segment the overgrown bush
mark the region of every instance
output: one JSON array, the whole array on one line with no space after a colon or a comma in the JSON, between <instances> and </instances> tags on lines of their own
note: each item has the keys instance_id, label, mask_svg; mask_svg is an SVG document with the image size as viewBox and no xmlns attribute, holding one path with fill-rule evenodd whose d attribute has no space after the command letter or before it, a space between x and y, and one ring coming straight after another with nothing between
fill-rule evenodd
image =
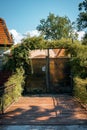
<instances>
[{"instance_id":1,"label":"overgrown bush","mask_svg":"<svg viewBox=\"0 0 87 130\"><path fill-rule=\"evenodd\" d=\"M15 101L20 97L23 90L24 84L24 75L23 77L24 73L24 72L22 68L18 69L17 68L15 73L14 73L9 77L7 82L5 82L4 87L7 88L9 87L7 86L10 86L7 92L5 93L4 91L2 95L3 97L3 103L4 107L3 105L4 109L10 105L13 101ZM1 105L2 101L0 104L0 108L1 110ZM10 87L13 85L15 87Z\"/></svg>"},{"instance_id":2,"label":"overgrown bush","mask_svg":"<svg viewBox=\"0 0 87 130\"><path fill-rule=\"evenodd\" d=\"M70 52L72 56L71 60L71 64L72 72L74 77L78 76L84 79L87 77L87 46L76 44L78 45L72 45L74 46L70 48L72 48L72 52L71 50Z\"/></svg>"},{"instance_id":3,"label":"overgrown bush","mask_svg":"<svg viewBox=\"0 0 87 130\"><path fill-rule=\"evenodd\" d=\"M81 100L82 102L87 104L87 77L86 79L82 79L78 77L74 78L74 88L73 92L74 96Z\"/></svg>"},{"instance_id":4,"label":"overgrown bush","mask_svg":"<svg viewBox=\"0 0 87 130\"><path fill-rule=\"evenodd\" d=\"M73 78L74 86L73 84L74 89L73 93L75 97L79 98L83 103L87 103L87 46L79 44L76 44L71 46L72 50L71 52L70 50L71 56L72 54L71 63L71 69Z\"/></svg>"}]
</instances>

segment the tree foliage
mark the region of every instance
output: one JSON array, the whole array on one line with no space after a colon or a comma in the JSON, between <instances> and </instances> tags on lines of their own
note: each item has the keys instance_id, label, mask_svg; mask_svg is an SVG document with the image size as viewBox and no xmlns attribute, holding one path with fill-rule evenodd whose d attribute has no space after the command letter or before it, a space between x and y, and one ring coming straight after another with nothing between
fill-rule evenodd
<instances>
[{"instance_id":1,"label":"tree foliage","mask_svg":"<svg viewBox=\"0 0 87 130\"><path fill-rule=\"evenodd\" d=\"M86 29L87 27L87 0L85 0L81 3L79 3L79 10L80 12L77 19L78 24L78 28L79 30Z\"/></svg>"},{"instance_id":2,"label":"tree foliage","mask_svg":"<svg viewBox=\"0 0 87 130\"><path fill-rule=\"evenodd\" d=\"M38 37L28 37L22 40L22 44L26 44L24 45L30 50L39 49L54 48L68 48L69 45L70 47L72 43L72 39L68 38L67 39L65 38L60 39L58 40L59 39L53 40L47 40L40 36ZM76 40L75 39L73 43L80 43L80 42Z\"/></svg>"},{"instance_id":3,"label":"tree foliage","mask_svg":"<svg viewBox=\"0 0 87 130\"><path fill-rule=\"evenodd\" d=\"M86 32L83 38L82 43L83 45L87 45L87 34Z\"/></svg>"},{"instance_id":4,"label":"tree foliage","mask_svg":"<svg viewBox=\"0 0 87 130\"><path fill-rule=\"evenodd\" d=\"M48 19L41 19L40 21L40 25L37 26L37 30L41 32L42 35L44 35L44 38L47 39L54 40L52 39L57 40L63 38L67 38L71 37L70 34L72 34L72 25L68 17L63 17L55 16L55 15L50 13L48 17L46 18Z\"/></svg>"},{"instance_id":5,"label":"tree foliage","mask_svg":"<svg viewBox=\"0 0 87 130\"><path fill-rule=\"evenodd\" d=\"M79 76L81 78L85 79L87 76L87 46L79 44L74 44L70 46L68 46L68 53L70 53L72 57L71 60L71 64L72 72L74 77Z\"/></svg>"},{"instance_id":6,"label":"tree foliage","mask_svg":"<svg viewBox=\"0 0 87 130\"><path fill-rule=\"evenodd\" d=\"M83 28L86 32L84 38L83 36L82 44L87 45L87 0L83 0L83 2L81 3L79 3L79 7L78 7L80 12L77 19L77 25L79 30L83 30Z\"/></svg>"},{"instance_id":7,"label":"tree foliage","mask_svg":"<svg viewBox=\"0 0 87 130\"><path fill-rule=\"evenodd\" d=\"M16 69L19 68L23 68L26 74L27 70L27 68L28 70L30 66L29 53L29 48L26 48L28 47L24 44L19 44L21 45L14 46L11 50L11 57L8 58L8 60L4 66L4 69L11 70L12 72L16 72Z\"/></svg>"},{"instance_id":8,"label":"tree foliage","mask_svg":"<svg viewBox=\"0 0 87 130\"><path fill-rule=\"evenodd\" d=\"M22 40L22 44L24 44L29 50L40 49L44 48L45 44L44 46L45 42L46 42L48 41L44 41L43 37L39 36L40 37L34 37L36 36L32 37L26 37L26 38Z\"/></svg>"}]
</instances>

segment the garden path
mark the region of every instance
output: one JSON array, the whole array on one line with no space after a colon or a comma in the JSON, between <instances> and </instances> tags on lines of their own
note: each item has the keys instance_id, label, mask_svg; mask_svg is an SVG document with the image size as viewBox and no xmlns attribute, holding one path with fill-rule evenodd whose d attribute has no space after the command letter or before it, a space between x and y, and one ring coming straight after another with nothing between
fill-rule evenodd
<instances>
[{"instance_id":1,"label":"garden path","mask_svg":"<svg viewBox=\"0 0 87 130\"><path fill-rule=\"evenodd\" d=\"M83 125L87 124L87 112L72 96L64 95L40 95L42 96L35 95L37 96L33 96L27 97L29 96L23 97L22 97L16 102L10 106L7 110L4 115L0 115L0 125L35 125Z\"/></svg>"}]
</instances>

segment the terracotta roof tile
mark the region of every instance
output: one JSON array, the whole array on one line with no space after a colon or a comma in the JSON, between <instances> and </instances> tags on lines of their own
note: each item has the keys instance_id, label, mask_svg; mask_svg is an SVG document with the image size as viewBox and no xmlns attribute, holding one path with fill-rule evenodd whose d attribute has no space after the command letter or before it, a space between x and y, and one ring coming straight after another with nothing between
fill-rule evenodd
<instances>
[{"instance_id":1,"label":"terracotta roof tile","mask_svg":"<svg viewBox=\"0 0 87 130\"><path fill-rule=\"evenodd\" d=\"M0 20L0 45L6 45L4 44L8 45L12 45L13 43L13 39L9 32L5 22L1 17Z\"/></svg>"}]
</instances>

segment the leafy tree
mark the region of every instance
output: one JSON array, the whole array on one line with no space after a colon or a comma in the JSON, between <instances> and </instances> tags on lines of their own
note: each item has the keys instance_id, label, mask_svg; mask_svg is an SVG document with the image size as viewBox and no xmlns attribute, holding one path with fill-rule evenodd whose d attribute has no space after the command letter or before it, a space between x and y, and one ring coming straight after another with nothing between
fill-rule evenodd
<instances>
[{"instance_id":1,"label":"leafy tree","mask_svg":"<svg viewBox=\"0 0 87 130\"><path fill-rule=\"evenodd\" d=\"M73 31L72 26L72 25L68 17L63 17L55 16L55 15L50 13L46 20L44 19L40 20L40 25L37 26L37 30L41 32L42 36L43 34L45 39L48 39L53 40L51 39L57 40L63 38L67 38L71 37L70 34L72 34L72 29Z\"/></svg>"},{"instance_id":2,"label":"leafy tree","mask_svg":"<svg viewBox=\"0 0 87 130\"><path fill-rule=\"evenodd\" d=\"M86 32L82 42L84 45L87 45L87 32L86 28L87 30L87 0L84 0L83 2L79 4L79 10L80 12L78 16L77 21L78 29L81 30L85 29L86 30Z\"/></svg>"},{"instance_id":3,"label":"leafy tree","mask_svg":"<svg viewBox=\"0 0 87 130\"><path fill-rule=\"evenodd\" d=\"M78 24L78 28L79 30L86 29L87 27L87 0L84 0L83 2L79 4L79 10L80 12L77 19Z\"/></svg>"},{"instance_id":4,"label":"leafy tree","mask_svg":"<svg viewBox=\"0 0 87 130\"><path fill-rule=\"evenodd\" d=\"M85 37L84 35L82 42L83 45L87 45L87 33L85 33Z\"/></svg>"}]
</instances>

